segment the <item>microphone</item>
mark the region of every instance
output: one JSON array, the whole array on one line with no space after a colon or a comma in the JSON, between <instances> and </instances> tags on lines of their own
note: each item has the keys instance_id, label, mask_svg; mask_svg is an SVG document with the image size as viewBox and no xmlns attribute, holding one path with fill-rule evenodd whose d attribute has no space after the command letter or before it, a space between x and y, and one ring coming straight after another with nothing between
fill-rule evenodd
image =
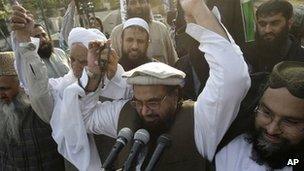
<instances>
[{"instance_id":1,"label":"microphone","mask_svg":"<svg viewBox=\"0 0 304 171\"><path fill-rule=\"evenodd\" d=\"M150 138L149 132L144 129L139 129L139 131L138 129L134 135L134 142L129 155L126 160L123 166L123 171L130 171L131 168L134 160L136 161L138 156L138 155L143 147L147 144Z\"/></svg>"},{"instance_id":2,"label":"microphone","mask_svg":"<svg viewBox=\"0 0 304 171\"><path fill-rule=\"evenodd\" d=\"M157 140L157 147L156 147L154 152L145 170L146 171L150 171L154 170L154 169L160 158L160 157L163 153L164 149L170 146L171 145L171 141L170 136L166 134L162 134Z\"/></svg>"},{"instance_id":3,"label":"microphone","mask_svg":"<svg viewBox=\"0 0 304 171\"><path fill-rule=\"evenodd\" d=\"M119 131L117 140L110 153L106 159L103 165L103 168L106 169L112 169L113 165L113 163L116 159L119 153L126 145L131 139L133 135L133 133L130 128L124 127L126 128L123 128Z\"/></svg>"}]
</instances>

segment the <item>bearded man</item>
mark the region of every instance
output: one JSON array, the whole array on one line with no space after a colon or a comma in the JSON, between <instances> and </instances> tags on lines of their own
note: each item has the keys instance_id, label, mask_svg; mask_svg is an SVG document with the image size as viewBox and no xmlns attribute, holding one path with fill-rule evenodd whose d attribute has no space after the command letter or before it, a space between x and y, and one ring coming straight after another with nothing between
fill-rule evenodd
<instances>
[{"instance_id":1,"label":"bearded man","mask_svg":"<svg viewBox=\"0 0 304 171\"><path fill-rule=\"evenodd\" d=\"M64 170L64 161L57 151L57 146L51 135L51 128L38 117L31 107L30 100L24 92L19 86L18 78L13 63L14 61L13 52L1 52L0 55L0 170L3 171L26 170Z\"/></svg>"},{"instance_id":2,"label":"bearded man","mask_svg":"<svg viewBox=\"0 0 304 171\"><path fill-rule=\"evenodd\" d=\"M151 16L151 8L148 0L127 0L127 11L126 20L132 18L136 17L141 18L147 22L149 26L149 44L147 52L147 56L150 58L153 58L161 62L168 64L172 66L174 65L178 58L178 57L169 34L169 30L163 23L153 20ZM122 57L122 41L123 23L114 28L112 32L110 37L113 49L116 51L119 57Z\"/></svg>"},{"instance_id":3,"label":"bearded man","mask_svg":"<svg viewBox=\"0 0 304 171\"><path fill-rule=\"evenodd\" d=\"M274 65L282 61L304 61L304 50L301 46L300 42L298 42L296 38L288 33L293 23L292 17L293 15L293 8L291 4L287 1L283 0L271 0L264 3L258 7L256 14L256 24L257 28L256 35L256 40L253 44L249 45L248 54L244 54L248 61L251 66L251 71L252 73L265 71L270 73Z\"/></svg>"}]
</instances>

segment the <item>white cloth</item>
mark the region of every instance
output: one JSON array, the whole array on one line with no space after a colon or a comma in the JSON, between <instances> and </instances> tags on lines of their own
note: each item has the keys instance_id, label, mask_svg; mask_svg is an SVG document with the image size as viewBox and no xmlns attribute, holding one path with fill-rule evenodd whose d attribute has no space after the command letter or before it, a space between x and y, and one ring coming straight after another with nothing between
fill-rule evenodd
<instances>
[{"instance_id":1,"label":"white cloth","mask_svg":"<svg viewBox=\"0 0 304 171\"><path fill-rule=\"evenodd\" d=\"M186 75L185 73L181 71L166 64L159 62L149 62L133 69L127 72L122 75L123 77L127 78L127 83L131 84L144 85L180 85L182 88L184 84L184 79Z\"/></svg>"},{"instance_id":2,"label":"white cloth","mask_svg":"<svg viewBox=\"0 0 304 171\"><path fill-rule=\"evenodd\" d=\"M141 27L146 30L149 35L149 27L148 23L144 20L140 18L136 17L135 18L131 18L127 20L123 23L123 30L131 26L137 26Z\"/></svg>"},{"instance_id":3,"label":"white cloth","mask_svg":"<svg viewBox=\"0 0 304 171\"><path fill-rule=\"evenodd\" d=\"M203 91L199 96L197 101L194 105L194 129L195 141L197 148L201 155L207 158L211 161L213 158L218 144L224 135L230 125L237 115L241 101L247 92L250 85L250 80L247 66L243 58L242 53L229 34L230 42L217 34L200 26L193 24L188 24L186 32L199 41L201 45L199 49L205 53L205 57L210 67L210 76ZM80 100L77 98L70 98L80 96L84 99L89 96L84 96L84 90L79 89L80 86L75 83L64 90L66 94L71 96L63 96L64 102L66 98L70 99L67 104L63 103L61 105L72 106L81 110L81 112L75 112L72 114L82 114L87 132L97 134L104 134L113 137L117 137L117 128L119 115L122 108L127 101L123 100L102 103L92 97L91 100ZM76 137L81 136L85 139L86 135L73 131L70 133L66 132L68 136L77 133ZM82 124L80 120L79 123L73 123L69 122L65 124ZM85 88L86 81L80 82ZM68 115L66 112L59 115ZM74 94L78 92L76 96Z\"/></svg>"},{"instance_id":4,"label":"white cloth","mask_svg":"<svg viewBox=\"0 0 304 171\"><path fill-rule=\"evenodd\" d=\"M245 134L239 136L232 141L218 152L215 158L216 170L219 171L266 171L271 170L270 168L264 165L259 165L254 161L251 158L252 145L247 142L245 138ZM292 167L287 167L287 166L282 169L279 170L281 171L292 171Z\"/></svg>"},{"instance_id":5,"label":"white cloth","mask_svg":"<svg viewBox=\"0 0 304 171\"><path fill-rule=\"evenodd\" d=\"M58 151L73 164L82 170L95 170L101 167L101 163L93 140L90 136L85 135L85 138L77 139L77 134L66 134L66 131L72 131L70 130L80 131L76 133L86 133L79 130L85 130L82 126L85 124L70 125L66 123L76 123L73 121L82 121L76 116L81 116L79 112L78 115L73 114L76 109L74 106L63 106L66 108L61 108L62 103L68 103L69 99L62 100L64 90L67 86L77 81L72 71L71 71L63 77L55 79L48 79L46 66L40 58L35 50L30 50L26 47L17 47L18 53L23 54L22 58L16 59L18 64L19 63L23 65L17 65L17 69L20 74L22 71L22 79L26 80L32 107L42 120L48 123L50 122L53 131L52 135L58 146ZM132 92L128 86L125 79L123 79L121 75L125 72L119 64L115 75L111 80L105 79L105 84L104 89L95 97L103 96L112 99L124 99L132 97ZM68 147L69 151L65 150L65 143L78 142ZM72 115L61 115L61 112L66 113ZM78 156L85 156L85 158L78 158ZM65 138L64 135L73 135ZM80 142L73 139L81 140ZM93 147L93 151L89 149ZM78 98L78 95L73 97ZM71 97L73 96L67 95L65 95Z\"/></svg>"},{"instance_id":6,"label":"white cloth","mask_svg":"<svg viewBox=\"0 0 304 171\"><path fill-rule=\"evenodd\" d=\"M81 43L88 49L89 43L92 41L97 40L102 41L106 41L107 39L106 37L103 33L96 29L88 29L81 27L75 27L77 28L73 28L69 34L68 39L68 45L71 50L71 48L72 44L80 42Z\"/></svg>"}]
</instances>

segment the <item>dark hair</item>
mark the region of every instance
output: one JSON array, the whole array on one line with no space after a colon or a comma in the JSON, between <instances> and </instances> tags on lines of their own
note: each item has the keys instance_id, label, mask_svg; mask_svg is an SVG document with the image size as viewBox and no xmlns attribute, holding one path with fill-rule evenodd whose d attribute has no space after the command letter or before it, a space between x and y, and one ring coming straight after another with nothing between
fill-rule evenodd
<instances>
[{"instance_id":1,"label":"dark hair","mask_svg":"<svg viewBox=\"0 0 304 171\"><path fill-rule=\"evenodd\" d=\"M95 16L96 17L93 16L89 18L89 20L93 20L98 22L100 26L100 31L103 32L103 28L104 30L102 22L100 18Z\"/></svg>"},{"instance_id":2,"label":"dark hair","mask_svg":"<svg viewBox=\"0 0 304 171\"><path fill-rule=\"evenodd\" d=\"M259 17L281 13L282 13L286 20L288 20L292 18L293 14L293 6L288 1L284 0L272 0L268 1L259 6L256 12L256 16L257 20Z\"/></svg>"}]
</instances>

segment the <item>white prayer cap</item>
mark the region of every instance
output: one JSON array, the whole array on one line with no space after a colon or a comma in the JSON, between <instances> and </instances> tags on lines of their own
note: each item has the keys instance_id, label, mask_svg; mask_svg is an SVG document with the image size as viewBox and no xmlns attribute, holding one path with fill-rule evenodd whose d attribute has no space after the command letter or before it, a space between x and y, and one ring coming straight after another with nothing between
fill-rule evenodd
<instances>
[{"instance_id":1,"label":"white prayer cap","mask_svg":"<svg viewBox=\"0 0 304 171\"><path fill-rule=\"evenodd\" d=\"M178 85L182 87L184 86L184 79L186 75L185 73L166 64L159 62L149 62L131 70L123 74L123 77L127 78L127 83L131 84L142 85Z\"/></svg>"},{"instance_id":2,"label":"white prayer cap","mask_svg":"<svg viewBox=\"0 0 304 171\"><path fill-rule=\"evenodd\" d=\"M148 23L144 20L140 18L136 17L135 18L131 18L125 21L123 25L123 30L131 26L138 26L144 28L147 32L149 35L149 27Z\"/></svg>"},{"instance_id":3,"label":"white prayer cap","mask_svg":"<svg viewBox=\"0 0 304 171\"><path fill-rule=\"evenodd\" d=\"M88 48L89 42L96 40L105 41L107 40L106 36L101 32L97 29L88 29L81 27L77 27L72 29L68 37L68 45L70 49L73 43L81 43L87 48Z\"/></svg>"}]
</instances>

